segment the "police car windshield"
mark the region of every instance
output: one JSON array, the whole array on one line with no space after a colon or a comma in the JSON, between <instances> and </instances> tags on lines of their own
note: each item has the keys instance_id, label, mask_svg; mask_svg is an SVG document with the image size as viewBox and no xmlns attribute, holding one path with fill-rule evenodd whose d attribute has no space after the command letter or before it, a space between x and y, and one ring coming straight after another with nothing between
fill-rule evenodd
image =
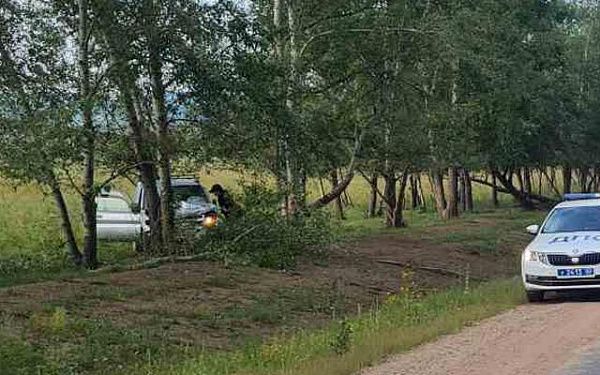
<instances>
[{"instance_id":1,"label":"police car windshield","mask_svg":"<svg viewBox=\"0 0 600 375\"><path fill-rule=\"evenodd\" d=\"M543 229L542 233L580 232L578 231L600 231L600 206L582 206L578 207L571 207L557 208L548 219Z\"/></svg>"}]
</instances>

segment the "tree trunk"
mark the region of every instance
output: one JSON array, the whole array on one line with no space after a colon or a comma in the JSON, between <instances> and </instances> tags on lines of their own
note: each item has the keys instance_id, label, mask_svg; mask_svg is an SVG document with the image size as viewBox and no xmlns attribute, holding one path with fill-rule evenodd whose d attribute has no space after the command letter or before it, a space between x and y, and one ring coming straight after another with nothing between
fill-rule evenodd
<instances>
[{"instance_id":1,"label":"tree trunk","mask_svg":"<svg viewBox=\"0 0 600 375\"><path fill-rule=\"evenodd\" d=\"M323 182L323 180L320 176L319 178L319 185L321 193L321 195L325 195L326 193L325 188Z\"/></svg>"},{"instance_id":2,"label":"tree trunk","mask_svg":"<svg viewBox=\"0 0 600 375\"><path fill-rule=\"evenodd\" d=\"M162 47L160 32L156 18L159 13L155 0L145 0L146 10L145 31L148 42L149 58L149 73L151 81L153 113L158 144L158 169L160 177L160 210L162 242L166 245L171 244L175 229L174 222L174 207L171 180L171 168L172 148L169 131L163 74Z\"/></svg>"},{"instance_id":3,"label":"tree trunk","mask_svg":"<svg viewBox=\"0 0 600 375\"><path fill-rule=\"evenodd\" d=\"M409 174L406 170L402 176L400 180L400 185L393 214L392 226L396 228L404 227L406 224L403 218L403 211L405 200L405 195Z\"/></svg>"},{"instance_id":4,"label":"tree trunk","mask_svg":"<svg viewBox=\"0 0 600 375\"><path fill-rule=\"evenodd\" d=\"M395 223L396 205L397 204L396 197L396 184L397 180L395 176L391 174L386 174L382 177L384 177L385 186L384 187L384 200L386 208L385 213L385 222L386 226L391 227L395 227Z\"/></svg>"},{"instance_id":5,"label":"tree trunk","mask_svg":"<svg viewBox=\"0 0 600 375\"><path fill-rule=\"evenodd\" d=\"M411 175L409 180L410 184L411 198L411 206L412 210L416 210L420 205L419 198L418 184L417 179L415 175Z\"/></svg>"},{"instance_id":6,"label":"tree trunk","mask_svg":"<svg viewBox=\"0 0 600 375\"><path fill-rule=\"evenodd\" d=\"M504 176L498 170L493 170L493 172L500 183L505 187L506 191L514 197L520 204L524 208L529 209L533 208L533 203L531 199L532 195L526 193L521 189L517 189L512 182L511 173L509 173L509 177ZM537 197L537 199L544 203L552 201L544 197Z\"/></svg>"},{"instance_id":7,"label":"tree trunk","mask_svg":"<svg viewBox=\"0 0 600 375\"><path fill-rule=\"evenodd\" d=\"M307 191L308 177L305 169L301 168L298 173L298 183L297 190L298 192L297 199L301 209L305 209L307 202Z\"/></svg>"},{"instance_id":8,"label":"tree trunk","mask_svg":"<svg viewBox=\"0 0 600 375\"><path fill-rule=\"evenodd\" d=\"M448 171L449 173L449 188L447 204L447 213L445 216L448 218L454 218L459 216L458 203L458 171L456 167L450 167Z\"/></svg>"},{"instance_id":9,"label":"tree trunk","mask_svg":"<svg viewBox=\"0 0 600 375\"><path fill-rule=\"evenodd\" d=\"M141 106L138 99L140 95L135 80L137 75L132 70L128 61L123 53L123 46L120 40L116 40L117 37L110 32L110 27L113 23L112 12L101 8L97 13L100 17L99 21L105 24L102 30L108 46L109 57L111 61L114 80L119 90L120 97L129 126L132 149L140 176L140 180L144 187L146 194L146 207L141 207L147 213L150 228L149 241L149 246L156 249L162 247L161 212L161 202L157 187L156 158L152 140L152 134L147 128ZM93 1L92 4L97 6L101 5ZM106 5L111 6L109 1Z\"/></svg>"},{"instance_id":10,"label":"tree trunk","mask_svg":"<svg viewBox=\"0 0 600 375\"><path fill-rule=\"evenodd\" d=\"M59 184L54 173L50 171L48 174L48 183L61 218L61 227L65 239L68 252L74 264L78 266L82 264L82 255L79 250L73 229L68 208Z\"/></svg>"},{"instance_id":11,"label":"tree trunk","mask_svg":"<svg viewBox=\"0 0 600 375\"><path fill-rule=\"evenodd\" d=\"M342 201L341 194L335 198L335 204L337 213L340 220L345 220L346 218L344 212L344 206ZM332 186L336 186L339 184L339 180L338 173L336 169L333 169L330 173L330 175Z\"/></svg>"},{"instance_id":12,"label":"tree trunk","mask_svg":"<svg viewBox=\"0 0 600 375\"><path fill-rule=\"evenodd\" d=\"M310 209L317 209L325 206L331 202L344 192L348 187L352 181L354 177L355 173L355 169L356 159L359 152L362 144L362 139L364 134L364 130L355 141L353 153L349 164L346 170L346 175L342 179L337 185L332 187L332 190L315 201L311 202L307 207Z\"/></svg>"},{"instance_id":13,"label":"tree trunk","mask_svg":"<svg viewBox=\"0 0 600 375\"><path fill-rule=\"evenodd\" d=\"M155 250L162 248L161 211L161 201L157 186L157 176L155 164L155 156L150 141L149 143L150 132L146 130L138 117L131 91L126 91L122 95L126 111L128 113L130 130L131 130L132 148L138 165L138 169L140 176L140 180L144 187L145 193L145 202L146 206L141 208L147 213L150 228L149 239L149 246Z\"/></svg>"},{"instance_id":14,"label":"tree trunk","mask_svg":"<svg viewBox=\"0 0 600 375\"><path fill-rule=\"evenodd\" d=\"M495 173L492 172L492 201L493 205L495 208L499 207L498 192L497 178Z\"/></svg>"},{"instance_id":15,"label":"tree trunk","mask_svg":"<svg viewBox=\"0 0 600 375\"><path fill-rule=\"evenodd\" d=\"M517 168L516 175L520 193L523 194L525 193L525 189L524 185L522 172L520 168ZM512 173L511 175L511 181L512 179Z\"/></svg>"},{"instance_id":16,"label":"tree trunk","mask_svg":"<svg viewBox=\"0 0 600 375\"><path fill-rule=\"evenodd\" d=\"M518 186L518 190L517 194L512 194L514 198L518 201L521 206L528 209L532 209L533 205L529 196L530 194L526 191L524 178L523 177L523 172L521 168L517 168L516 173L517 180ZM510 182L510 186L514 188L513 182L513 175L512 170L509 174L510 178L506 179ZM503 179L498 176L498 180L509 190L512 189L504 183Z\"/></svg>"},{"instance_id":17,"label":"tree trunk","mask_svg":"<svg viewBox=\"0 0 600 375\"><path fill-rule=\"evenodd\" d=\"M508 175L501 174L498 170L493 170L497 177L497 181L504 187L497 187L498 192L509 194L518 202L520 203L523 208L529 209L534 208L533 200L537 201L545 205L553 205L557 203L555 199L543 196L539 196L536 194L527 194L522 192L518 189L514 185ZM493 186L489 181L475 178L472 178L472 181L486 186Z\"/></svg>"},{"instance_id":18,"label":"tree trunk","mask_svg":"<svg viewBox=\"0 0 600 375\"><path fill-rule=\"evenodd\" d=\"M549 167L549 175L548 173L549 178L552 183L552 186L555 187L556 185L556 171L554 167Z\"/></svg>"},{"instance_id":19,"label":"tree trunk","mask_svg":"<svg viewBox=\"0 0 600 375\"><path fill-rule=\"evenodd\" d=\"M142 207L148 216L150 229L149 240L149 246L155 250L162 248L161 209L161 201L157 186L157 175L154 161L155 157L151 147L151 142L148 142L149 134L137 117L133 102L133 98L128 95L124 95L125 99L125 107L129 115L129 124L132 131L132 146L138 165L138 170L140 174L140 178L145 190L145 202L146 206Z\"/></svg>"},{"instance_id":20,"label":"tree trunk","mask_svg":"<svg viewBox=\"0 0 600 375\"><path fill-rule=\"evenodd\" d=\"M277 60L282 64L288 63L287 70L286 91L285 106L288 116L293 118L295 109L294 94L297 76L297 56L296 33L296 17L294 5L290 0L287 4L288 48L284 48L286 35L284 35L282 17L284 9L284 0L274 0L273 7L273 25L276 33L275 40L275 51ZM286 200L285 215L289 216L294 214L297 208L295 178L294 169L297 166L293 162L289 143L290 139L289 121L285 121L281 126L282 132L280 139L282 151L286 180ZM283 56L287 50L290 58Z\"/></svg>"},{"instance_id":21,"label":"tree trunk","mask_svg":"<svg viewBox=\"0 0 600 375\"><path fill-rule=\"evenodd\" d=\"M466 168L463 173L464 184L465 188L465 207L466 211L472 212L474 208L473 200L472 187L472 183L470 173Z\"/></svg>"},{"instance_id":22,"label":"tree trunk","mask_svg":"<svg viewBox=\"0 0 600 375\"><path fill-rule=\"evenodd\" d=\"M377 215L378 189L378 179L379 177L377 173L374 173L368 181L370 186L369 203L367 213L367 217L372 218Z\"/></svg>"},{"instance_id":23,"label":"tree trunk","mask_svg":"<svg viewBox=\"0 0 600 375\"><path fill-rule=\"evenodd\" d=\"M530 171L529 167L524 167L523 170L523 175L524 191L528 194L533 193L532 188L531 174Z\"/></svg>"},{"instance_id":24,"label":"tree trunk","mask_svg":"<svg viewBox=\"0 0 600 375\"><path fill-rule=\"evenodd\" d=\"M90 269L95 269L98 267L97 248L97 231L96 227L97 223L96 216L96 211L95 192L93 188L93 182L92 180L91 189L86 189L85 193L82 197L84 236L84 245L83 264ZM89 182L88 172L86 169L86 186Z\"/></svg>"},{"instance_id":25,"label":"tree trunk","mask_svg":"<svg viewBox=\"0 0 600 375\"><path fill-rule=\"evenodd\" d=\"M556 196L560 196L562 194L559 190L556 185L556 175L553 167L549 167L548 169L545 168L541 170L542 172L545 176L548 181L551 190ZM543 189L540 189L540 194L538 195L543 195ZM540 185L543 185L543 180L540 180ZM549 168L549 173L548 171Z\"/></svg>"},{"instance_id":26,"label":"tree trunk","mask_svg":"<svg viewBox=\"0 0 600 375\"><path fill-rule=\"evenodd\" d=\"M354 178L354 174L353 170L354 166L354 159L351 163L352 169L348 169L350 170L337 185L333 186L331 191L314 201L310 203L307 207L310 209L318 209L323 207L334 201L336 199L346 190Z\"/></svg>"},{"instance_id":27,"label":"tree trunk","mask_svg":"<svg viewBox=\"0 0 600 375\"><path fill-rule=\"evenodd\" d=\"M351 198L349 194L347 189L343 191L342 196L345 207L352 207L354 206Z\"/></svg>"},{"instance_id":28,"label":"tree trunk","mask_svg":"<svg viewBox=\"0 0 600 375\"><path fill-rule=\"evenodd\" d=\"M440 170L433 170L431 173L431 180L432 190L434 197L436 206L436 210L441 219L447 219L447 204L445 196L444 188L443 175Z\"/></svg>"},{"instance_id":29,"label":"tree trunk","mask_svg":"<svg viewBox=\"0 0 600 375\"><path fill-rule=\"evenodd\" d=\"M423 210L427 210L427 205L426 198L424 194L421 178L421 174L419 172L416 176L416 186L419 193L418 192L420 203L421 205Z\"/></svg>"},{"instance_id":30,"label":"tree trunk","mask_svg":"<svg viewBox=\"0 0 600 375\"><path fill-rule=\"evenodd\" d=\"M586 193L588 192L587 188L588 178L588 173L587 168L580 168L579 172L580 176L580 188L582 193Z\"/></svg>"},{"instance_id":31,"label":"tree trunk","mask_svg":"<svg viewBox=\"0 0 600 375\"><path fill-rule=\"evenodd\" d=\"M466 210L466 190L464 174L464 169L461 169L459 174L458 189L458 201L460 206L460 210L463 212L467 211Z\"/></svg>"},{"instance_id":32,"label":"tree trunk","mask_svg":"<svg viewBox=\"0 0 600 375\"><path fill-rule=\"evenodd\" d=\"M572 191L572 168L569 166L564 166L562 170L563 178L563 194L571 193Z\"/></svg>"},{"instance_id":33,"label":"tree trunk","mask_svg":"<svg viewBox=\"0 0 600 375\"><path fill-rule=\"evenodd\" d=\"M78 0L79 19L78 42L78 56L80 93L79 93L82 112L84 139L84 180L82 200L84 235L83 264L90 269L94 269L98 267L97 249L96 206L95 199L96 195L94 183L95 163L95 142L96 138L92 115L93 109L91 99L89 56L88 0Z\"/></svg>"}]
</instances>

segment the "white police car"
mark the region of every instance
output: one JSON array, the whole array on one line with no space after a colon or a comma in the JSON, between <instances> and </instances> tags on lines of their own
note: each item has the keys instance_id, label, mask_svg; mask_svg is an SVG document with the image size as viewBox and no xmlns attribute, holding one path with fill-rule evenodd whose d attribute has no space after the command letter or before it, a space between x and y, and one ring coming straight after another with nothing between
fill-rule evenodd
<instances>
[{"instance_id":1,"label":"white police car","mask_svg":"<svg viewBox=\"0 0 600 375\"><path fill-rule=\"evenodd\" d=\"M522 276L529 302L536 302L543 301L545 291L553 291L600 288L600 193L593 194L567 194L563 202L555 206L546 218L541 226L533 225L527 227L527 231L536 237L526 248L522 256Z\"/></svg>"}]
</instances>

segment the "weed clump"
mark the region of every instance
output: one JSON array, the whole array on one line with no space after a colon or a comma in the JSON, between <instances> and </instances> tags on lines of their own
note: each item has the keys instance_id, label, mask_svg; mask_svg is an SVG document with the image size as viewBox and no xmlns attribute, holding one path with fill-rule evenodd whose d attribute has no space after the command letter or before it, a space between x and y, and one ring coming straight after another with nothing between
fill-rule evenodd
<instances>
[{"instance_id":1,"label":"weed clump","mask_svg":"<svg viewBox=\"0 0 600 375\"><path fill-rule=\"evenodd\" d=\"M336 354L342 355L346 353L350 350L352 338L353 330L352 326L349 320L345 319L341 321L341 322L338 330L333 338L331 343L331 347Z\"/></svg>"}]
</instances>

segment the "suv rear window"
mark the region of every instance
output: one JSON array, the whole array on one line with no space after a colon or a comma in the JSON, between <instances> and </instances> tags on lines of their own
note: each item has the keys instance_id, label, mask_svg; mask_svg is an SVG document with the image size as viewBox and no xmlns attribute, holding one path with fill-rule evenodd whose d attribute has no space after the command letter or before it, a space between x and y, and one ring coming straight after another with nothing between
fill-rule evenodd
<instances>
[{"instance_id":1,"label":"suv rear window","mask_svg":"<svg viewBox=\"0 0 600 375\"><path fill-rule=\"evenodd\" d=\"M178 202L191 201L196 200L200 200L204 202L208 202L208 199L205 193L203 188L199 185L186 185L184 186L173 186L174 201Z\"/></svg>"},{"instance_id":2,"label":"suv rear window","mask_svg":"<svg viewBox=\"0 0 600 375\"><path fill-rule=\"evenodd\" d=\"M111 197L100 197L97 201L97 210L100 212L130 212L131 210L128 203L124 200L119 198Z\"/></svg>"}]
</instances>

